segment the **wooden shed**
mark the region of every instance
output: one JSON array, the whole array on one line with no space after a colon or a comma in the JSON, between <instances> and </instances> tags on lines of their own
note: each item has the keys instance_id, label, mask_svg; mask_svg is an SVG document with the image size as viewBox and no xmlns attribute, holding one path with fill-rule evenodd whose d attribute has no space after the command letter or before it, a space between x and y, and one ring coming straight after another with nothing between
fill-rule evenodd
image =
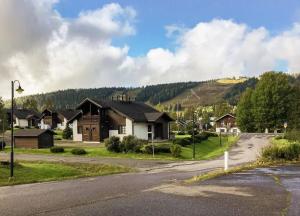
<instances>
[{"instance_id":1,"label":"wooden shed","mask_svg":"<svg viewBox=\"0 0 300 216\"><path fill-rule=\"evenodd\" d=\"M36 129L23 129L16 131L14 137L15 143L15 147L18 148L48 148L53 146L54 144L54 132L50 130Z\"/></svg>"}]
</instances>

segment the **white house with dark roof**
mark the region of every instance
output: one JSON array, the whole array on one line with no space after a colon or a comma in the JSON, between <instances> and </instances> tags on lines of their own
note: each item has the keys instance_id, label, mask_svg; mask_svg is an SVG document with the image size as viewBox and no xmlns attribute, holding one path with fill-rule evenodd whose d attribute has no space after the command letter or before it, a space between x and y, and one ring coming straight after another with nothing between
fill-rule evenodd
<instances>
[{"instance_id":1,"label":"white house with dark roof","mask_svg":"<svg viewBox=\"0 0 300 216\"><path fill-rule=\"evenodd\" d=\"M26 109L15 109L14 111L13 122L13 126L16 127L24 128L33 127L38 127L38 126L40 115L38 112L32 110ZM11 124L11 111L12 110L8 109L6 110L8 119L8 123Z\"/></svg>"},{"instance_id":2,"label":"white house with dark roof","mask_svg":"<svg viewBox=\"0 0 300 216\"><path fill-rule=\"evenodd\" d=\"M125 136L129 135L133 135L141 139L169 139L170 128L169 123L174 120L168 115L166 113L160 112L148 105L141 102L120 100L118 101L113 101L105 100L99 101L87 98L79 104L77 108L80 112L68 121L68 122L73 124L73 137L74 141L99 142L109 137L114 136L120 137L121 139Z\"/></svg>"}]
</instances>

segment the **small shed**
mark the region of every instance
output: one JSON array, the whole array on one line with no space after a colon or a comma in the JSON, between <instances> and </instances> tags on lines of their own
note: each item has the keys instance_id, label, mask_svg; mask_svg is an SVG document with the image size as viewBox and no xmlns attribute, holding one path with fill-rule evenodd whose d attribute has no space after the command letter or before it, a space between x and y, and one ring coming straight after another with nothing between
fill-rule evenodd
<instances>
[{"instance_id":1,"label":"small shed","mask_svg":"<svg viewBox=\"0 0 300 216\"><path fill-rule=\"evenodd\" d=\"M36 129L21 129L17 131L16 131L14 136L15 146L17 148L48 148L53 146L54 144L54 134L55 134L52 130Z\"/></svg>"}]
</instances>

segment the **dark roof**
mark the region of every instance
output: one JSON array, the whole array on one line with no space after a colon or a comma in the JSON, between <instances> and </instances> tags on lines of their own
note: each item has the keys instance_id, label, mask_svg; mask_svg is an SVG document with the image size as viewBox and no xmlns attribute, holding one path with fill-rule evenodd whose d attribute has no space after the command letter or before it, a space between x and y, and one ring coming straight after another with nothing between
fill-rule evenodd
<instances>
[{"instance_id":1,"label":"dark roof","mask_svg":"<svg viewBox=\"0 0 300 216\"><path fill-rule=\"evenodd\" d=\"M100 100L102 101L87 98L77 107L79 108L87 101L91 102L92 103L101 108L109 108L137 122L146 122L156 120L163 115L167 115L167 114L160 112L152 107L146 104L141 102L131 101L120 101L104 100ZM173 119L169 117L170 121Z\"/></svg>"},{"instance_id":2,"label":"dark roof","mask_svg":"<svg viewBox=\"0 0 300 216\"><path fill-rule=\"evenodd\" d=\"M159 118L164 117L168 119L169 121L173 121L173 119L167 114L163 112L155 112L153 113L145 113L145 115L146 117L149 122L154 122L158 120Z\"/></svg>"},{"instance_id":3,"label":"dark roof","mask_svg":"<svg viewBox=\"0 0 300 216\"><path fill-rule=\"evenodd\" d=\"M229 116L233 118L236 118L233 114L229 113L226 114L216 119L215 122L219 121L224 118L224 117Z\"/></svg>"},{"instance_id":4,"label":"dark roof","mask_svg":"<svg viewBox=\"0 0 300 216\"><path fill-rule=\"evenodd\" d=\"M57 111L57 113L58 113L65 117L68 121L73 118L73 117L78 115L81 111L79 110L72 110L68 109L70 110L65 110Z\"/></svg>"},{"instance_id":5,"label":"dark roof","mask_svg":"<svg viewBox=\"0 0 300 216\"><path fill-rule=\"evenodd\" d=\"M37 112L32 110L24 109L15 109L14 111L14 115L18 118L21 119L25 119L34 118L32 117L40 118L41 115ZM11 114L11 110L9 109L7 109L7 113Z\"/></svg>"},{"instance_id":6,"label":"dark roof","mask_svg":"<svg viewBox=\"0 0 300 216\"><path fill-rule=\"evenodd\" d=\"M16 131L14 135L16 137L37 137L44 133L50 133L54 135L55 134L54 132L50 130L40 129L20 129Z\"/></svg>"}]
</instances>

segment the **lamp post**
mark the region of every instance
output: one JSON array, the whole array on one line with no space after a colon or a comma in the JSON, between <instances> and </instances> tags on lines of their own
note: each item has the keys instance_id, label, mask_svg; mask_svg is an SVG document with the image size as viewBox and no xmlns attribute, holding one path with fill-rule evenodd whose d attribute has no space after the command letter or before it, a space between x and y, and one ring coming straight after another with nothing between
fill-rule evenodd
<instances>
[{"instance_id":1,"label":"lamp post","mask_svg":"<svg viewBox=\"0 0 300 216\"><path fill-rule=\"evenodd\" d=\"M2 145L1 143L2 147L1 145L3 151L4 149L4 132L5 134L4 127L4 118L2 119L0 119L0 124L2 121Z\"/></svg>"},{"instance_id":2,"label":"lamp post","mask_svg":"<svg viewBox=\"0 0 300 216\"><path fill-rule=\"evenodd\" d=\"M12 88L11 97L11 147L10 164L10 177L12 178L14 174L14 140L14 130L13 132L14 126L14 120L13 122L14 116L14 84L17 83L18 83L18 88L15 90L19 93L22 93L24 91L21 87L20 82L17 80L13 80L15 81L11 81L11 90Z\"/></svg>"}]
</instances>

